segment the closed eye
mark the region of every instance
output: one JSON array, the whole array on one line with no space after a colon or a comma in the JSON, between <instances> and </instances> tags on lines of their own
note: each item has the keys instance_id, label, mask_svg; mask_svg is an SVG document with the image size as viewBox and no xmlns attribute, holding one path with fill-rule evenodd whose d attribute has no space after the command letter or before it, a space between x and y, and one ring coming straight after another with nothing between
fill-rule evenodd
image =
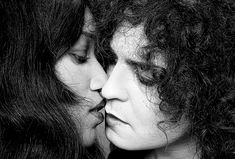
<instances>
[{"instance_id":1,"label":"closed eye","mask_svg":"<svg viewBox=\"0 0 235 159\"><path fill-rule=\"evenodd\" d=\"M73 61L77 64L83 64L87 62L89 58L89 56L87 56L87 54L83 56L81 56L75 53L69 53L69 54Z\"/></svg>"},{"instance_id":2,"label":"closed eye","mask_svg":"<svg viewBox=\"0 0 235 159\"><path fill-rule=\"evenodd\" d=\"M157 84L162 81L165 76L166 73L165 68L160 67L150 63L146 63L134 61L128 59L127 61L126 59L127 64L132 68L138 79L141 83L149 87L154 85Z\"/></svg>"},{"instance_id":3,"label":"closed eye","mask_svg":"<svg viewBox=\"0 0 235 159\"><path fill-rule=\"evenodd\" d=\"M76 64L82 64L86 63L89 59L90 53L90 49L93 48L94 43L93 39L95 35L94 35L91 33L87 32L83 32L79 40L77 45L76 45L72 48L69 50L68 54Z\"/></svg>"}]
</instances>

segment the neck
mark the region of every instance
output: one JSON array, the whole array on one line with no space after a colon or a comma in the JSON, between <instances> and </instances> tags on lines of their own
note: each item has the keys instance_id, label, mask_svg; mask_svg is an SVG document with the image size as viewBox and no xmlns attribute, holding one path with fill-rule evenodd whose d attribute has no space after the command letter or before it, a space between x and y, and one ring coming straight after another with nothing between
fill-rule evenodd
<instances>
[{"instance_id":1,"label":"neck","mask_svg":"<svg viewBox=\"0 0 235 159\"><path fill-rule=\"evenodd\" d=\"M147 157L144 159L200 159L199 152L197 152L196 147L196 141L191 138L187 138L189 139L182 139L173 143L168 145L168 146L156 149L155 149L149 153Z\"/></svg>"}]
</instances>

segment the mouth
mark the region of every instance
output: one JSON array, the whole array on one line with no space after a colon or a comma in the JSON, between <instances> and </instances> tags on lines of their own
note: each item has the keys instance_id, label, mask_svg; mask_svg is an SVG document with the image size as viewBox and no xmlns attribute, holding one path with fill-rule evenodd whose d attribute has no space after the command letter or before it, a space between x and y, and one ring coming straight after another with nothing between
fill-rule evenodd
<instances>
[{"instance_id":1,"label":"mouth","mask_svg":"<svg viewBox=\"0 0 235 159\"><path fill-rule=\"evenodd\" d=\"M106 103L106 100L103 99L102 101L89 111L93 112L97 112L101 110L105 107Z\"/></svg>"},{"instance_id":2,"label":"mouth","mask_svg":"<svg viewBox=\"0 0 235 159\"><path fill-rule=\"evenodd\" d=\"M102 112L98 112L103 109L106 103L106 100L102 100L102 101L89 111L90 113L94 115L97 119L97 123L96 126L103 122L104 120L104 114L103 116Z\"/></svg>"},{"instance_id":3,"label":"mouth","mask_svg":"<svg viewBox=\"0 0 235 159\"><path fill-rule=\"evenodd\" d=\"M105 112L105 117L107 126L108 125L113 125L115 123L120 123L120 122L125 124L129 124L116 116L112 114Z\"/></svg>"}]
</instances>

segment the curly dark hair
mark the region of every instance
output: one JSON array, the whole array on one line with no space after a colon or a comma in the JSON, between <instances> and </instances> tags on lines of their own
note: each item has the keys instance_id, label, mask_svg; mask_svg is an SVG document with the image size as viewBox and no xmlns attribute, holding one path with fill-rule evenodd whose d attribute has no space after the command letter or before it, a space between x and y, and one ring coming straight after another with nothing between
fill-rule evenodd
<instances>
[{"instance_id":1,"label":"curly dark hair","mask_svg":"<svg viewBox=\"0 0 235 159\"><path fill-rule=\"evenodd\" d=\"M162 101L160 105L160 110L170 116L170 122L174 123L180 120L184 115L190 124L190 134L195 137L197 141L197 147L202 159L231 159L235 157L235 81L234 62L235 58L234 54L235 50L235 2L232 0L175 0L112 0L107 3L103 2L98 8L103 8L100 14L98 26L99 32L99 50L111 59L105 64L108 65L114 61L115 56L110 47L110 41L116 29L125 21L130 23L134 26L144 23L144 31L148 39L148 44L140 55L145 62L147 67L140 71L138 75L139 80L147 86L155 87ZM153 62L154 57L160 54L164 57L167 67L163 68L156 67ZM151 71L151 76L145 76L144 71Z\"/></svg>"},{"instance_id":2,"label":"curly dark hair","mask_svg":"<svg viewBox=\"0 0 235 159\"><path fill-rule=\"evenodd\" d=\"M84 17L85 7L90 4L82 0L20 0L0 0L0 83L0 158L9 159L57 159L104 158L96 145L90 148L85 148L82 144L80 140L78 127L75 123L71 115L68 111L68 107L74 104L80 104L83 98L76 95L61 81L57 77L55 69L55 64L75 43L80 37L84 23Z\"/></svg>"}]
</instances>

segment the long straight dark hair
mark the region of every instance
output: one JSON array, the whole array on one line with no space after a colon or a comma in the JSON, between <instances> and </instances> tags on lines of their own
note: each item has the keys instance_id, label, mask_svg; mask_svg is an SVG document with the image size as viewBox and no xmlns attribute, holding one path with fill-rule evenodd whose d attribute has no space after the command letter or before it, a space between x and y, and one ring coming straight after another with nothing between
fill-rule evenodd
<instances>
[{"instance_id":1,"label":"long straight dark hair","mask_svg":"<svg viewBox=\"0 0 235 159\"><path fill-rule=\"evenodd\" d=\"M81 33L84 22L85 1L80 0L0 0L0 72L0 154L1 158L9 159L66 159L89 158L102 158L101 154L96 146L92 147L93 153L88 152L88 150L81 145L77 128L70 115L67 111L68 106L74 104L79 104L82 99L71 92L57 77L55 71L55 64L78 39Z\"/></svg>"}]
</instances>

